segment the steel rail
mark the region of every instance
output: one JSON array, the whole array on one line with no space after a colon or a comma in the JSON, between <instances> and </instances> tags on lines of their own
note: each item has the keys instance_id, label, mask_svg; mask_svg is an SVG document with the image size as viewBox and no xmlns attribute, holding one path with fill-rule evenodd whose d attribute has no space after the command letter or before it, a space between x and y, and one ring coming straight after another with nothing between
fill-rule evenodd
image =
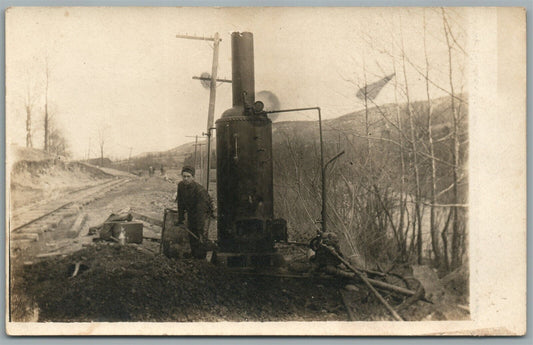
<instances>
[{"instance_id":1,"label":"steel rail","mask_svg":"<svg viewBox=\"0 0 533 345\"><path fill-rule=\"evenodd\" d=\"M80 201L77 199L68 202L59 206L59 207L55 208L48 212L30 220L12 229L11 228L11 233L18 233L22 229L35 223L57 212L72 205L78 201ZM67 193L67 195L75 192L86 191L92 188L96 188L95 189L94 193L88 194L90 195L98 192L102 190L108 186L114 186L126 180L122 179L117 181L107 181L101 184L94 186L84 187L78 190Z\"/></svg>"}]
</instances>

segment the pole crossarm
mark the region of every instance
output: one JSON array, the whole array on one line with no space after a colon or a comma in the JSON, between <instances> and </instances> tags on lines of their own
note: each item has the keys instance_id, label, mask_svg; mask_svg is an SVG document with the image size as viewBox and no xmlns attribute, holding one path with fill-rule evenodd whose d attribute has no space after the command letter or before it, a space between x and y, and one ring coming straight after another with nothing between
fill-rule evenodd
<instances>
[{"instance_id":1,"label":"pole crossarm","mask_svg":"<svg viewBox=\"0 0 533 345\"><path fill-rule=\"evenodd\" d=\"M176 38L190 39L195 40L212 41L219 40L217 41L222 41L222 39L213 37L196 36L188 35L182 35L178 34L177 33Z\"/></svg>"},{"instance_id":2,"label":"pole crossarm","mask_svg":"<svg viewBox=\"0 0 533 345\"><path fill-rule=\"evenodd\" d=\"M213 79L210 77L201 77L193 76L192 79L201 80L210 81ZM232 80L226 79L216 79L217 82L221 82L232 83Z\"/></svg>"}]
</instances>

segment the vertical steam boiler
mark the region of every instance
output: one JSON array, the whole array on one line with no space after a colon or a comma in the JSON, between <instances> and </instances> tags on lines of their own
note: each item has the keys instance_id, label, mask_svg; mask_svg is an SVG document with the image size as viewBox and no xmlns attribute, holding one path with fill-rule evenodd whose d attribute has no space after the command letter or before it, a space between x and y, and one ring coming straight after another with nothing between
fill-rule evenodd
<instances>
[{"instance_id":1,"label":"vertical steam boiler","mask_svg":"<svg viewBox=\"0 0 533 345\"><path fill-rule=\"evenodd\" d=\"M217 175L218 229L218 246L217 261L231 267L246 267L271 266L276 264L274 242L278 240L286 240L286 222L281 219L274 219L273 210L273 172L272 149L272 123L264 110L261 102L255 102L253 39L252 32L233 32L232 36L232 89L233 107L225 111L216 123Z\"/></svg>"}]
</instances>

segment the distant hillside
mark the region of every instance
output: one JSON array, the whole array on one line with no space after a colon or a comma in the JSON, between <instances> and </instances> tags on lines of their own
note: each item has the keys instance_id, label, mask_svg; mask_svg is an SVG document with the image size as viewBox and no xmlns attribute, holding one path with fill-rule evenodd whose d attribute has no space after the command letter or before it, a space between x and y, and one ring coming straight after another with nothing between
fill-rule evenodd
<instances>
[{"instance_id":1,"label":"distant hillside","mask_svg":"<svg viewBox=\"0 0 533 345\"><path fill-rule=\"evenodd\" d=\"M344 149L345 153L339 162L340 168L346 164L368 170L368 151L372 154L373 169L380 168L390 176L401 176L400 142L403 146L405 167L408 173L412 174L411 120L414 128L414 134L417 145L419 170L423 194L429 189L429 178L431 166L430 154L428 146L428 101L411 102L411 119L406 104L387 104L368 109L368 114L363 110L346 114L337 118L323 121L323 135L326 161ZM295 174L309 174L310 170L316 171L319 166L319 129L317 121L274 122L273 129L273 147L274 167L277 172L286 174L285 179ZM437 169L437 190L447 190L440 197L447 198L451 192L448 187L452 182L453 144L452 140L453 120L450 96L432 100L432 128ZM459 140L462 141L460 163L462 166L468 157L468 115L467 102L457 109L459 120ZM466 174L462 178L460 192L466 199L467 185ZM459 95L462 99L467 99L467 95ZM368 122L368 135L365 133ZM398 186L390 185L395 190ZM409 183L414 183L412 177Z\"/></svg>"},{"instance_id":2,"label":"distant hillside","mask_svg":"<svg viewBox=\"0 0 533 345\"><path fill-rule=\"evenodd\" d=\"M162 164L164 168L180 167L185 163L192 164L195 149L194 140L166 151L154 152L145 152L131 158L128 165L128 160L114 162L111 166L117 169L134 171L139 170L147 170L150 165L158 170ZM407 111L406 104L397 105L391 103L368 109L368 122L370 135L376 138L391 135L395 130L398 115L403 126L407 128ZM273 138L274 152L279 151L278 146L289 138L293 140L300 140L307 146L318 145L319 136L318 127L318 121L286 121L273 123ZM339 117L332 119L323 120L324 141L331 143L340 141L339 136L364 136L366 125L366 119L365 109L345 114ZM432 100L433 110L433 127L436 132L442 133L448 131L451 123L450 110L450 97L443 97ZM411 103L415 123L422 127L426 126L427 102L421 101ZM197 143L204 144L201 148L205 158L206 139L202 139ZM196 159L200 159L200 148L198 148ZM213 141L211 150L215 151L215 145ZM467 110L462 108L463 113ZM466 98L466 95L460 96Z\"/></svg>"},{"instance_id":3,"label":"distant hillside","mask_svg":"<svg viewBox=\"0 0 533 345\"><path fill-rule=\"evenodd\" d=\"M402 104L398 107L394 102L376 107L369 107L368 112L368 118L369 132L370 136L376 136L387 135L396 129L398 116L401 123L407 123L408 116L406 104ZM333 119L329 119L323 120L323 131L325 140L334 140L329 136L340 133L348 133L364 135L366 127L366 118L365 109L354 112L351 112ZM313 141L318 140L319 136L318 125L318 121L287 121L273 123L274 137L274 143L279 139L279 132L287 131L292 132L297 131L300 137ZM440 131L451 124L451 120L450 97L443 97L432 100L433 113L432 126L435 130ZM415 124L420 125L422 127L427 127L427 109L428 105L427 101L420 101L411 103ZM463 116L467 109L461 109ZM461 98L467 98L467 95L462 95Z\"/></svg>"},{"instance_id":4,"label":"distant hillside","mask_svg":"<svg viewBox=\"0 0 533 345\"><path fill-rule=\"evenodd\" d=\"M145 152L138 155L134 156L129 160L114 162L112 166L113 168L127 171L128 169L133 172L147 171L150 166L154 167L156 169L160 169L162 165L166 169L170 168L181 167L186 159L194 154L194 142L189 142L176 147L169 150L156 152ZM198 144L203 144L202 148L205 154L206 140L199 140ZM200 149L198 149L198 157L200 154Z\"/></svg>"},{"instance_id":5,"label":"distant hillside","mask_svg":"<svg viewBox=\"0 0 533 345\"><path fill-rule=\"evenodd\" d=\"M194 142L190 142L178 146L174 148L164 151L144 152L132 157L132 159L143 159L147 157L174 155L185 155L190 153L190 151L194 151ZM206 140L199 140L199 143L205 144Z\"/></svg>"}]
</instances>

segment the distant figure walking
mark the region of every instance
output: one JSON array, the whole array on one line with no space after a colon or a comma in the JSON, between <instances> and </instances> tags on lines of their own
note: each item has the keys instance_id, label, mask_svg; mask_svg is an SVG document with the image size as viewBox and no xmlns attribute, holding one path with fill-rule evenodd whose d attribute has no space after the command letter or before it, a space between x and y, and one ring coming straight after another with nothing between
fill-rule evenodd
<instances>
[{"instance_id":1,"label":"distant figure walking","mask_svg":"<svg viewBox=\"0 0 533 345\"><path fill-rule=\"evenodd\" d=\"M206 255L207 232L205 228L205 222L211 210L210 205L210 199L206 189L194 180L195 171L194 167L188 166L184 166L181 173L182 181L178 183L177 190L177 196L176 200L178 209L178 220L177 225L182 225L185 221L185 213L187 216L187 228L193 234L189 234L189 238L192 256L199 259L205 259Z\"/></svg>"},{"instance_id":2,"label":"distant figure walking","mask_svg":"<svg viewBox=\"0 0 533 345\"><path fill-rule=\"evenodd\" d=\"M161 175L162 177L165 173L164 166L161 164L160 169Z\"/></svg>"}]
</instances>

